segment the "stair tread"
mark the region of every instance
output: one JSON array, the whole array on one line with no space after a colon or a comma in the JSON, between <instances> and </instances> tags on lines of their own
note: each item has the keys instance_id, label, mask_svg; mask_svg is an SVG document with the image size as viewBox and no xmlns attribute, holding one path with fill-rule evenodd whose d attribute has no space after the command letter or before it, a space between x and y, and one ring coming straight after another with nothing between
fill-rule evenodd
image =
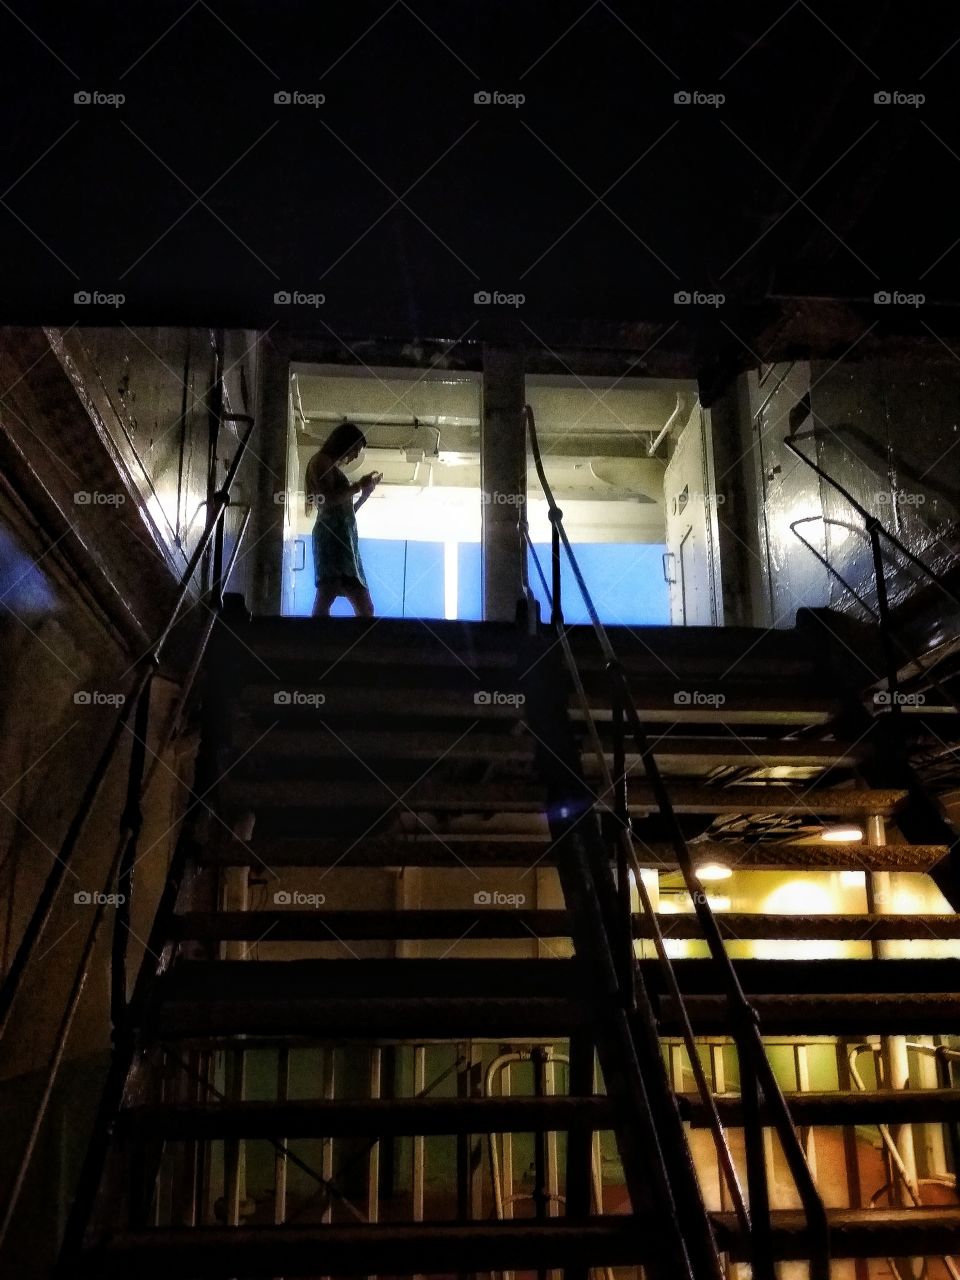
<instances>
[{"instance_id":1,"label":"stair tread","mask_svg":"<svg viewBox=\"0 0 960 1280\"><path fill-rule=\"evenodd\" d=\"M305 911L292 908L243 911L185 912L174 918L177 938L255 941L415 940L459 938L469 931L471 939L516 938L570 938L572 918L566 910L529 910L480 904L470 908L379 910L313 908ZM728 939L933 940L960 939L960 914L815 914L801 915L721 912L716 916L722 934ZM660 928L667 938L699 939L703 933L693 911L658 913ZM652 927L641 912L634 915L634 933L637 938L652 936Z\"/></svg>"},{"instance_id":2,"label":"stair tread","mask_svg":"<svg viewBox=\"0 0 960 1280\"><path fill-rule=\"evenodd\" d=\"M320 1256L325 1270L355 1272L362 1257L363 1270L393 1274L455 1272L468 1249L474 1270L555 1268L575 1265L606 1266L631 1265L641 1262L657 1235L653 1218L624 1215L545 1223L522 1219L500 1222L231 1227L159 1228L118 1233L86 1252L86 1275L127 1277L133 1268L140 1277L165 1280L174 1268L202 1267L204 1276L229 1278L240 1264L245 1275L315 1274ZM948 1206L904 1209L828 1209L832 1257L880 1257L903 1254L921 1256L956 1253L960 1244L960 1208ZM809 1235L803 1211L774 1210L771 1215L775 1259L800 1261L809 1256ZM745 1260L746 1243L733 1212L711 1212L720 1247L737 1260Z\"/></svg>"},{"instance_id":3,"label":"stair tread","mask_svg":"<svg viewBox=\"0 0 960 1280\"><path fill-rule=\"evenodd\" d=\"M604 1096L576 1097L562 1095L547 1097L388 1098L380 1099L217 1102L209 1105L181 1103L134 1107L122 1113L123 1123L142 1133L154 1133L169 1139L196 1137L213 1138L225 1136L266 1137L303 1137L440 1135L461 1132L531 1132L540 1129L563 1130L581 1122L592 1128L610 1128L614 1115L612 1102Z\"/></svg>"},{"instance_id":4,"label":"stair tread","mask_svg":"<svg viewBox=\"0 0 960 1280\"><path fill-rule=\"evenodd\" d=\"M830 1228L831 1256L835 1258L848 1257L924 1256L956 1253L960 1247L960 1207L944 1206L903 1209L831 1209L826 1212ZM801 1260L809 1257L808 1238L805 1216L800 1210L776 1210L771 1213L775 1260ZM733 1260L746 1260L746 1246L735 1213L714 1213L710 1215L715 1225L719 1246L729 1249Z\"/></svg>"},{"instance_id":5,"label":"stair tread","mask_svg":"<svg viewBox=\"0 0 960 1280\"><path fill-rule=\"evenodd\" d=\"M375 1223L359 1225L165 1228L119 1233L87 1253L90 1275L127 1278L133 1268L140 1277L167 1280L174 1268L187 1274L200 1263L205 1277L234 1277L240 1265L243 1275L316 1275L322 1257L322 1269L332 1274L360 1274L369 1272L387 1275L407 1275L457 1271L467 1255L472 1270L535 1269L539 1266L561 1268L577 1262L587 1266L630 1265L642 1259L657 1236L654 1220L623 1216L544 1222L526 1219L458 1224L437 1221L412 1224Z\"/></svg>"},{"instance_id":6,"label":"stair tread","mask_svg":"<svg viewBox=\"0 0 960 1280\"><path fill-rule=\"evenodd\" d=\"M877 1034L921 1035L940 1033L953 1035L960 1015L960 993L948 992L911 994L907 1001L903 992L880 992L823 996L751 994L750 1002L758 1017L763 1035L843 1036ZM696 1034L729 1034L732 1026L724 996L693 995L685 998L686 1010ZM673 1001L665 998L661 1003L659 1023L662 1034L677 1035L679 1026Z\"/></svg>"},{"instance_id":7,"label":"stair tread","mask_svg":"<svg viewBox=\"0 0 960 1280\"><path fill-rule=\"evenodd\" d=\"M942 1120L953 1117L960 1111L960 1089L899 1089L897 1090L790 1092L783 1093L795 1122L801 1125L826 1125L887 1123L894 1124ZM677 1094L681 1114L695 1126L705 1127L709 1122L707 1109L697 1093ZM721 1094L714 1097L723 1124L734 1126L742 1123L741 1101L739 1094Z\"/></svg>"},{"instance_id":8,"label":"stair tread","mask_svg":"<svg viewBox=\"0 0 960 1280\"><path fill-rule=\"evenodd\" d=\"M445 833L440 837L409 837L404 834L369 836L361 842L345 837L263 835L255 833L250 842L238 842L219 826L197 856L210 864L270 866L389 866L416 865L429 866L530 865L535 861L549 866L556 860L549 834L492 839L488 836ZM698 841L689 846L696 861L722 860L744 869L832 868L866 870L926 870L947 855L946 845L888 844L874 848L864 845L803 844L786 842ZM670 844L637 842L636 851L642 867L667 869L676 866L676 856Z\"/></svg>"},{"instance_id":9,"label":"stair tread","mask_svg":"<svg viewBox=\"0 0 960 1280\"><path fill-rule=\"evenodd\" d=\"M871 815L892 816L907 800L907 791L891 789L822 788L770 786L711 787L685 783L669 787L670 802L677 813L720 814L778 813L816 816ZM308 810L312 808L397 808L397 795L393 788L376 779L341 780L268 778L259 777L228 779L221 785L226 797L256 809L263 806ZM537 781L496 780L480 783L428 778L403 792L403 808L440 811L501 812L507 809L538 813L545 809L547 787ZM628 809L634 816L655 812L659 809L651 787L645 782L630 783Z\"/></svg>"}]
</instances>

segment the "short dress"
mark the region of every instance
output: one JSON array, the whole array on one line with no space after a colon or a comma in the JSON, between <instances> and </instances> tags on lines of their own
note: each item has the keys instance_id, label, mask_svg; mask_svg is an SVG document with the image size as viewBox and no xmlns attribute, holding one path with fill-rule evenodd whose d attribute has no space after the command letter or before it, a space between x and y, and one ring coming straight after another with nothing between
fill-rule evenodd
<instances>
[{"instance_id":1,"label":"short dress","mask_svg":"<svg viewBox=\"0 0 960 1280\"><path fill-rule=\"evenodd\" d=\"M347 503L320 503L312 535L316 587L322 584L348 586L347 580L356 580L365 588L367 584L359 551L356 517L352 498ZM334 467L330 476L330 488L339 491L349 487L349 481L339 468Z\"/></svg>"}]
</instances>

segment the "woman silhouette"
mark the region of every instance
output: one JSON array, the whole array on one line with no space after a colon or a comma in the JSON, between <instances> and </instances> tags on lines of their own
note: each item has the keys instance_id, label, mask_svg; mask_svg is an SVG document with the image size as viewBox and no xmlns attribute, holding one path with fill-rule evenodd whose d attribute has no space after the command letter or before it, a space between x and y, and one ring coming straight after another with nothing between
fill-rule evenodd
<instances>
[{"instance_id":1,"label":"woman silhouette","mask_svg":"<svg viewBox=\"0 0 960 1280\"><path fill-rule=\"evenodd\" d=\"M322 447L308 462L305 477L305 502L307 515L315 508L317 515L312 534L316 589L313 617L327 617L334 600L341 595L347 598L357 616L370 617L374 615L374 605L367 585L359 552L355 512L369 496L382 477L381 473L371 472L352 484L340 468L341 463L348 464L357 458L366 445L364 434L354 423L344 422L333 429Z\"/></svg>"}]
</instances>

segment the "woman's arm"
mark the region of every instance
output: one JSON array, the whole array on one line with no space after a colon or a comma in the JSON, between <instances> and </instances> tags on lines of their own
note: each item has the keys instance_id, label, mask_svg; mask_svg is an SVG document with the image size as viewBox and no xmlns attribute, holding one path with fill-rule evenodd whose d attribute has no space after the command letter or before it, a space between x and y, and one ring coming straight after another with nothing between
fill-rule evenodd
<instances>
[{"instance_id":1,"label":"woman's arm","mask_svg":"<svg viewBox=\"0 0 960 1280\"><path fill-rule=\"evenodd\" d=\"M308 464L305 477L305 508L308 516L312 510L321 506L338 506L352 503L354 498L361 490L361 483L349 483L338 471L333 461L321 453L313 456ZM343 483L338 483L338 479L342 479Z\"/></svg>"}]
</instances>

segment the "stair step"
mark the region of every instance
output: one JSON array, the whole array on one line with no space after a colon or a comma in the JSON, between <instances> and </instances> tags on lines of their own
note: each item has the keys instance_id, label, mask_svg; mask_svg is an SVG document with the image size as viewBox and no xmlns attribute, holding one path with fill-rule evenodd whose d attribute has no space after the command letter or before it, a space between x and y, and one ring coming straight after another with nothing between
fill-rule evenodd
<instances>
[{"instance_id":1,"label":"stair step","mask_svg":"<svg viewBox=\"0 0 960 1280\"><path fill-rule=\"evenodd\" d=\"M874 847L859 843L844 845L825 842L797 843L773 841L747 842L743 841L715 842L704 840L691 843L689 847L695 862L720 861L740 870L790 870L842 869L864 871L927 871L949 853L946 845L887 844ZM642 867L663 869L678 866L672 846L638 841L636 845L637 856Z\"/></svg>"},{"instance_id":2,"label":"stair step","mask_svg":"<svg viewBox=\"0 0 960 1280\"><path fill-rule=\"evenodd\" d=\"M123 1279L134 1273L145 1280L167 1280L171 1273L228 1280L232 1276L316 1275L319 1263L328 1274L380 1274L399 1275L453 1273L463 1269L468 1258L470 1270L482 1271L637 1265L651 1256L644 1248L657 1238L654 1221L627 1215L548 1223L525 1220L502 1222L253 1227L158 1228L118 1234L87 1253L81 1276ZM881 1258L891 1256L944 1256L960 1252L960 1209L951 1206L908 1209L834 1209L827 1211L833 1258ZM774 1259L802 1261L810 1256L810 1236L803 1211L779 1210L772 1212ZM748 1246L734 1213L711 1213L719 1245L736 1261L748 1261Z\"/></svg>"},{"instance_id":3,"label":"stair step","mask_svg":"<svg viewBox=\"0 0 960 1280\"><path fill-rule=\"evenodd\" d=\"M473 997L345 998L309 997L277 997L254 1000L181 1001L165 1004L158 1010L150 1028L159 1038L203 1040L219 1036L305 1036L315 1040L352 1040L386 1042L435 1042L479 1038L515 1039L564 1038L591 1024L590 1009L565 999L547 997L479 998Z\"/></svg>"},{"instance_id":4,"label":"stair step","mask_svg":"<svg viewBox=\"0 0 960 1280\"><path fill-rule=\"evenodd\" d=\"M675 812L713 815L767 813L819 816L892 816L905 801L908 793L898 790L764 786L709 787L678 783L668 789ZM374 778L361 777L352 781L253 777L233 780L232 774L220 787L225 802L256 810L260 806L287 808L396 808L397 791ZM428 778L403 792L403 807L416 810L482 812L542 812L546 802L546 788L536 783L497 779L487 783L469 783ZM649 784L634 781L629 787L629 811L636 816L656 812L658 807Z\"/></svg>"},{"instance_id":5,"label":"stair step","mask_svg":"<svg viewBox=\"0 0 960 1280\"><path fill-rule=\"evenodd\" d=\"M251 941L368 941L456 939L469 934L471 940L518 938L571 938L571 915L565 910L525 910L517 907L499 908L482 902L471 909L401 910L326 910L322 905L310 910L289 909L222 912L186 912L175 918L175 936L180 939ZM960 916L953 914L931 915L805 915L738 913L722 912L717 917L722 934L728 939L881 940L960 940ZM657 914L663 935L672 939L700 939L703 933L693 912ZM634 917L634 935L638 938L652 937L652 927L641 913Z\"/></svg>"},{"instance_id":6,"label":"stair step","mask_svg":"<svg viewBox=\"0 0 960 1280\"><path fill-rule=\"evenodd\" d=\"M723 702L696 700L692 692L690 699L677 701L678 695L687 691L678 689L675 681L653 680L647 682L631 679L628 684L641 721L647 724L770 725L801 727L829 724L842 709L839 699L795 690L785 694L768 680L753 685L729 683L714 691L699 690L704 697L722 696ZM586 691L587 704L596 719L612 719L610 694L598 678ZM574 721L585 719L579 699L571 695L568 701L571 716Z\"/></svg>"},{"instance_id":7,"label":"stair step","mask_svg":"<svg viewBox=\"0 0 960 1280\"><path fill-rule=\"evenodd\" d=\"M362 1100L227 1103L204 1106L187 1104L135 1107L122 1113L122 1123L142 1136L172 1140L238 1138L376 1137L473 1133L561 1131L577 1126L593 1131L611 1128L614 1120L613 1104L607 1097L549 1097L401 1098Z\"/></svg>"},{"instance_id":8,"label":"stair step","mask_svg":"<svg viewBox=\"0 0 960 1280\"><path fill-rule=\"evenodd\" d=\"M370 836L359 842L351 838L308 836L255 835L249 843L237 842L219 824L211 830L210 844L198 854L209 865L238 865L282 867L307 866L463 866L467 867L553 865L557 859L547 832L525 837L445 834L440 838L429 836ZM926 871L946 855L947 846L892 844L872 848L865 845L807 844L767 841L753 843L697 841L690 846L696 861L722 861L740 869L763 870L798 869L832 869ZM667 870L677 866L673 848L669 844L637 842L636 851L642 867Z\"/></svg>"},{"instance_id":9,"label":"stair step","mask_svg":"<svg viewBox=\"0 0 960 1280\"><path fill-rule=\"evenodd\" d=\"M354 753L365 761L411 759L485 760L498 766L507 761L531 761L537 744L527 731L494 733L478 729L461 738L452 729L413 729L385 726L373 731L345 727L334 735L318 723L314 728L276 728L266 738L260 725L244 724L233 735L233 748L243 757L241 768L281 768L315 759L345 760ZM743 741L690 736L661 735L654 744L654 757L664 769L700 764L705 768L732 766L761 768L782 765L822 769L854 766L869 754L869 745L830 742L758 739ZM585 767L592 772L598 767L591 745L585 736L581 743ZM600 725L608 765L613 759L610 725ZM640 755L627 744L626 761L636 771L640 766Z\"/></svg>"},{"instance_id":10,"label":"stair step","mask_svg":"<svg viewBox=\"0 0 960 1280\"><path fill-rule=\"evenodd\" d=\"M914 998L915 993L954 999L960 991L960 959L951 958L921 959L849 959L843 958L770 960L752 958L733 960L733 967L745 992L751 999L763 997L831 1000L864 997L882 999L893 996ZM712 960L684 958L672 961L672 966L681 992L692 997L714 997L720 990L718 972ZM662 994L666 989L657 960L645 959L638 963L651 993Z\"/></svg>"},{"instance_id":11,"label":"stair step","mask_svg":"<svg viewBox=\"0 0 960 1280\"><path fill-rule=\"evenodd\" d=\"M906 1089L863 1092L785 1092L794 1122L800 1126L877 1125L951 1121L960 1116L960 1089ZM677 1095L682 1117L696 1127L706 1127L709 1123L708 1110L696 1093ZM742 1125L742 1110L739 1096L715 1096L718 1111L723 1124L735 1127Z\"/></svg>"},{"instance_id":12,"label":"stair step","mask_svg":"<svg viewBox=\"0 0 960 1280\"><path fill-rule=\"evenodd\" d=\"M730 940L841 940L845 941L914 940L960 940L960 914L925 915L825 914L804 915L736 913L723 911L717 914L717 922L724 937ZM690 939L703 937L693 912L660 914L659 919L665 938ZM634 929L637 936L649 936L652 930L639 919Z\"/></svg>"},{"instance_id":13,"label":"stair step","mask_svg":"<svg viewBox=\"0 0 960 1280\"><path fill-rule=\"evenodd\" d=\"M960 1253L960 1208L942 1207L899 1209L833 1209L828 1211L831 1252L833 1258L884 1258L892 1256L941 1256ZM803 1260L810 1257L810 1236L803 1211L783 1210L773 1212L773 1256L776 1261ZM743 1238L735 1213L712 1213L711 1217L715 1225L719 1245L736 1261L748 1261L748 1242Z\"/></svg>"},{"instance_id":14,"label":"stair step","mask_svg":"<svg viewBox=\"0 0 960 1280\"><path fill-rule=\"evenodd\" d=\"M144 1280L169 1280L170 1275L204 1276L206 1280L228 1280L233 1276L256 1277L371 1274L397 1276L553 1268L623 1266L641 1263L657 1236L654 1221L622 1216L545 1223L521 1219L499 1222L337 1225L220 1228L216 1227L154 1229L119 1234L88 1254L84 1277L125 1280L133 1274Z\"/></svg>"},{"instance_id":15,"label":"stair step","mask_svg":"<svg viewBox=\"0 0 960 1280\"><path fill-rule=\"evenodd\" d=\"M375 998L396 1000L456 996L479 999L568 997L578 990L580 968L573 959L461 959L457 958L359 959L345 954L343 959L275 960L254 962L247 960L179 960L158 983L164 1001L193 1000L214 1002L225 999L263 999L322 996L363 1000Z\"/></svg>"},{"instance_id":16,"label":"stair step","mask_svg":"<svg viewBox=\"0 0 960 1280\"><path fill-rule=\"evenodd\" d=\"M771 768L785 765L820 769L850 767L868 757L872 750L868 743L840 743L829 741L758 738L748 739L687 736L666 733L656 735L652 753L663 769L702 762L704 768L733 767ZM629 738L626 744L626 760L638 778L643 778L639 753L633 750ZM592 771L597 767L595 754L584 733L581 738L581 748L585 766ZM598 731L608 759L612 761L612 732L610 724L599 724Z\"/></svg>"},{"instance_id":17,"label":"stair step","mask_svg":"<svg viewBox=\"0 0 960 1280\"><path fill-rule=\"evenodd\" d=\"M588 1020L588 1007L575 1000L577 967L569 960L480 961L442 960L345 960L279 961L180 961L158 984L159 1004L152 1029L160 1036L190 1037L227 1034L284 1034L384 1040L421 1038L446 1040L475 1036L565 1036Z\"/></svg>"},{"instance_id":18,"label":"stair step","mask_svg":"<svg viewBox=\"0 0 960 1280\"><path fill-rule=\"evenodd\" d=\"M798 1035L841 1036L881 1034L904 1035L954 1034L960 1017L960 992L949 994L911 994L907 1000L902 992L830 995L751 995L750 1002L758 1014L761 1032L765 1035ZM694 995L684 1000L695 1034L729 1034L732 1026L725 997ZM679 1034L680 1026L672 999L661 1001L660 1029L662 1034Z\"/></svg>"}]
</instances>

